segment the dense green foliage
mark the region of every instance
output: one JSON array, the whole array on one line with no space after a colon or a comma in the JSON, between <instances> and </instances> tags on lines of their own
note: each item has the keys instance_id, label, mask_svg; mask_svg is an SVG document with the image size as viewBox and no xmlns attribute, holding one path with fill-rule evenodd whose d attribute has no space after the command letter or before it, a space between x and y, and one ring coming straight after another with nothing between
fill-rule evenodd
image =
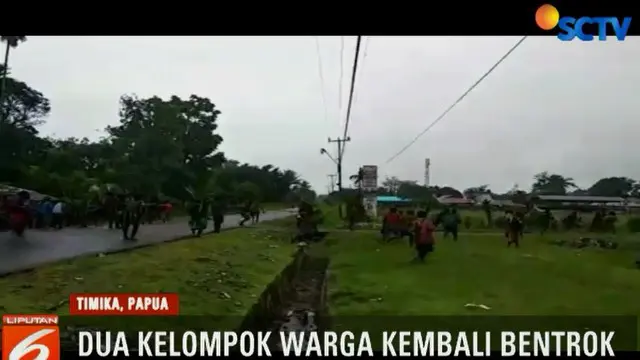
<instances>
[{"instance_id":1,"label":"dense green foliage","mask_svg":"<svg viewBox=\"0 0 640 360\"><path fill-rule=\"evenodd\" d=\"M106 128L107 136L97 141L84 138L55 139L40 136L37 127L44 122L51 109L51 105L45 95L24 83L8 75L5 80L4 94L1 105L6 115L0 125L0 182L50 195L77 198L85 197L89 190L110 188L137 193L146 197L165 197L178 200L187 200L193 197L222 193L237 201L260 200L265 202L296 201L301 197L316 197L308 183L300 178L296 172L277 168L273 165L257 166L227 159L218 149L223 139L216 131L220 111L209 99L194 95L184 99L174 96L168 99L156 97L147 98L125 95L120 98L119 124Z\"/></svg>"}]
</instances>

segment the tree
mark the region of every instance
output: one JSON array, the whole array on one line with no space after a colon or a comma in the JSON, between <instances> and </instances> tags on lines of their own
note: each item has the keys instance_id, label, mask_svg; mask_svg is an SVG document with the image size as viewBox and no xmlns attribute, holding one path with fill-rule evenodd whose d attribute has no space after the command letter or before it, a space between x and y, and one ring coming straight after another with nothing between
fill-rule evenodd
<instances>
[{"instance_id":1,"label":"tree","mask_svg":"<svg viewBox=\"0 0 640 360\"><path fill-rule=\"evenodd\" d=\"M425 203L430 203L433 198L433 192L430 188L420 185L415 181L400 181L397 192L397 195L401 197L410 199L414 201Z\"/></svg>"},{"instance_id":2,"label":"tree","mask_svg":"<svg viewBox=\"0 0 640 360\"><path fill-rule=\"evenodd\" d=\"M7 90L4 97L0 101L0 113L4 114L5 121L0 121L0 152L2 159L0 163L0 182L10 182L17 181L20 177L19 172L36 158L44 155L49 145L48 141L37 137L38 132L36 126L41 124L50 111L49 101L43 94L24 83L7 76L4 80Z\"/></svg>"},{"instance_id":3,"label":"tree","mask_svg":"<svg viewBox=\"0 0 640 360\"><path fill-rule=\"evenodd\" d=\"M599 180L590 187L587 191L589 195L596 196L625 197L631 194L636 184L635 180L625 177L607 177Z\"/></svg>"},{"instance_id":4,"label":"tree","mask_svg":"<svg viewBox=\"0 0 640 360\"><path fill-rule=\"evenodd\" d=\"M547 171L534 175L534 183L532 186L532 192L536 194L555 195L566 195L568 190L573 188L577 188L572 178L556 174L549 174Z\"/></svg>"},{"instance_id":5,"label":"tree","mask_svg":"<svg viewBox=\"0 0 640 360\"><path fill-rule=\"evenodd\" d=\"M485 184L480 186L467 188L463 191L463 195L468 198L473 198L478 195L487 194L491 194L491 190L489 190L489 186Z\"/></svg>"},{"instance_id":6,"label":"tree","mask_svg":"<svg viewBox=\"0 0 640 360\"><path fill-rule=\"evenodd\" d=\"M123 158L112 164L119 172L128 176L120 180L126 182L127 188L146 194L165 193L173 197L181 197L184 191L178 184L184 184L199 194L205 192L209 184L212 170L221 166L224 161L224 155L215 151L223 139L215 132L217 126L215 122L220 113L209 99L192 96L186 101L175 96L166 101L156 97L145 99L128 96L121 97L120 125L108 128L112 143L118 153L123 153ZM156 174L152 178L147 174Z\"/></svg>"},{"instance_id":7,"label":"tree","mask_svg":"<svg viewBox=\"0 0 640 360\"><path fill-rule=\"evenodd\" d=\"M0 70L1 71L0 86L0 104L3 104L2 100L5 93L6 86L6 81L8 73L9 56L11 48L16 48L19 43L26 41L26 36L0 36L0 40L6 43L5 53L3 66ZM4 119L4 113L0 107L0 124Z\"/></svg>"},{"instance_id":8,"label":"tree","mask_svg":"<svg viewBox=\"0 0 640 360\"><path fill-rule=\"evenodd\" d=\"M397 177L393 176L392 177L388 177L382 182L382 186L390 193L396 195L401 182Z\"/></svg>"},{"instance_id":9,"label":"tree","mask_svg":"<svg viewBox=\"0 0 640 360\"><path fill-rule=\"evenodd\" d=\"M364 177L364 173L362 168L359 168L358 172L356 174L349 176L349 178L354 184L357 188L360 188L362 186L362 182Z\"/></svg>"},{"instance_id":10,"label":"tree","mask_svg":"<svg viewBox=\"0 0 640 360\"><path fill-rule=\"evenodd\" d=\"M120 124L107 128L108 137L97 141L76 138L60 139L38 137L37 126L43 122L50 110L49 102L44 95L20 81L7 77L7 94L4 99L9 116L0 133L0 181L54 196L73 198L99 198L108 190L122 192L137 192L151 200L161 198L187 201L195 197L218 195L234 202L244 199L271 202L283 201L295 190L300 197L313 198L315 194L308 183L293 170L277 168L273 165L256 166L227 159L218 149L223 139L217 132L217 117L221 114L209 99L193 95L187 99L172 97L166 100L158 97L140 98L125 95L121 99Z\"/></svg>"},{"instance_id":11,"label":"tree","mask_svg":"<svg viewBox=\"0 0 640 360\"><path fill-rule=\"evenodd\" d=\"M238 200L242 203L249 202L260 201L261 196L260 189L256 184L246 181L237 185L234 192Z\"/></svg>"},{"instance_id":12,"label":"tree","mask_svg":"<svg viewBox=\"0 0 640 360\"><path fill-rule=\"evenodd\" d=\"M303 184L293 186L290 193L292 195L288 196L288 200L289 199L288 203L298 203L302 202L313 203L316 199L317 195L310 187L308 183L304 182Z\"/></svg>"}]
</instances>

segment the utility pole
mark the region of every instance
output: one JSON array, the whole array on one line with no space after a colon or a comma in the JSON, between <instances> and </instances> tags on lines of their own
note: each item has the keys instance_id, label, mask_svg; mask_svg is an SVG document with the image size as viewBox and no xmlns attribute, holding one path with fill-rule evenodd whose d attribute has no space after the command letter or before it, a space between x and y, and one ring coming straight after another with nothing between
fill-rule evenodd
<instances>
[{"instance_id":1,"label":"utility pole","mask_svg":"<svg viewBox=\"0 0 640 360\"><path fill-rule=\"evenodd\" d=\"M336 183L335 184L335 179L337 175L335 174L330 174L328 175L327 175L329 179L330 183L329 188L331 193L335 191L335 187Z\"/></svg>"},{"instance_id":2,"label":"utility pole","mask_svg":"<svg viewBox=\"0 0 640 360\"><path fill-rule=\"evenodd\" d=\"M342 174L342 156L344 149L345 143L351 141L350 137L346 137L342 138L333 139L329 138L328 141L330 143L336 143L338 148L337 171L337 175L338 179L337 184L339 192L343 189Z\"/></svg>"}]
</instances>

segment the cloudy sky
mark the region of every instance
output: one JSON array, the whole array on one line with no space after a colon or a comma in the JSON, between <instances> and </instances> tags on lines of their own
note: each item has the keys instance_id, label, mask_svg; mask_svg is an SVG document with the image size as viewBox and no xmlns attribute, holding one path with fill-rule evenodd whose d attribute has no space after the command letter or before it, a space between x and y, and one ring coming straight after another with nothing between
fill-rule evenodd
<instances>
[{"instance_id":1,"label":"cloudy sky","mask_svg":"<svg viewBox=\"0 0 640 360\"><path fill-rule=\"evenodd\" d=\"M640 180L640 152L635 149L640 139L640 66L640 39L629 37L623 42L562 42L554 37L529 38L443 120L391 164L385 162L446 109L519 39L508 37L373 37L364 40L349 133L352 139L345 152L345 178L365 163L380 166L380 180L389 175L422 182L424 158L431 158L431 183L462 188L488 183L494 191L506 191L515 184L529 188L533 174L546 170L572 177L583 187L604 176L629 176ZM257 164L269 163L296 170L320 192L326 191L328 175L336 170L330 160L318 152L322 146L335 153L327 138L342 134L356 37L344 37L342 92L340 88L341 37L280 37L32 37L11 54L12 74L45 94L52 102L51 117L41 130L46 135L100 138L102 129L117 122L118 99L122 94L187 96L193 94L209 97L222 112L219 129L224 139L222 149L231 158ZM319 43L324 85L319 74L317 43Z\"/></svg>"}]
</instances>

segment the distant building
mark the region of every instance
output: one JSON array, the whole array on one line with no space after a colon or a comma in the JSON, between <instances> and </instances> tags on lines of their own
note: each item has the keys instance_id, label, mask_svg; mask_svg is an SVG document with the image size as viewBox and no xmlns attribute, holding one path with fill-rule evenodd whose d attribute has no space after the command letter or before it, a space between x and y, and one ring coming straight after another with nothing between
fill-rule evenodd
<instances>
[{"instance_id":1,"label":"distant building","mask_svg":"<svg viewBox=\"0 0 640 360\"><path fill-rule=\"evenodd\" d=\"M458 198L446 195L436 198L437 201L443 205L468 205L470 206L475 204L475 201L471 199L465 198Z\"/></svg>"},{"instance_id":2,"label":"distant building","mask_svg":"<svg viewBox=\"0 0 640 360\"><path fill-rule=\"evenodd\" d=\"M392 205L405 204L409 204L413 201L411 199L403 198L396 196L377 196L376 201L378 204L383 205Z\"/></svg>"}]
</instances>

